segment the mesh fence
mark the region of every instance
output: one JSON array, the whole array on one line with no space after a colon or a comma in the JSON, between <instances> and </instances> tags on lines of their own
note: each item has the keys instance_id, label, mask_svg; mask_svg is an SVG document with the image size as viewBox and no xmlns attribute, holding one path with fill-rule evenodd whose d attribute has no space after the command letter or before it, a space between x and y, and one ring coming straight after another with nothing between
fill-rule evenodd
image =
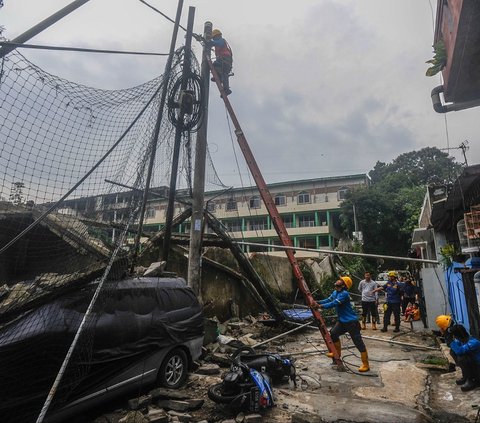
<instances>
[{"instance_id":1,"label":"mesh fence","mask_svg":"<svg viewBox=\"0 0 480 423\"><path fill-rule=\"evenodd\" d=\"M55 398L57 405L63 402L91 368L96 318L95 311L102 310L116 288L110 281L123 277L128 269L131 245L143 193L163 86L167 82L170 92L175 91L182 68L183 53L180 49L174 57L170 78L159 77L133 88L111 91L96 89L74 83L45 72L18 52L12 52L0 62L0 378L0 413L3 421L35 421L78 327L82 321L89 300L94 294L90 283L109 280L99 297L91 318L85 322L85 329L74 352ZM169 180L175 128L169 120L167 100L161 123L152 182L153 192L164 193ZM191 166L195 140L194 135L187 131L182 136L182 151L178 188L189 187L192 171ZM209 179L218 183L218 178L210 161ZM191 71L198 76L198 64L194 59Z\"/></svg>"}]
</instances>

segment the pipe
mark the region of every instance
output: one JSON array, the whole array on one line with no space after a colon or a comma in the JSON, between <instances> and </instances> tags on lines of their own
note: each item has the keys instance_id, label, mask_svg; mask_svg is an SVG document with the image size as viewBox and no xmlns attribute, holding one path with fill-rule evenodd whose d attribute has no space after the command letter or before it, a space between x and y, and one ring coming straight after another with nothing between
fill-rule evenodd
<instances>
[{"instance_id":1,"label":"pipe","mask_svg":"<svg viewBox=\"0 0 480 423\"><path fill-rule=\"evenodd\" d=\"M432 103L434 110L438 113L446 113L452 111L457 111L475 107L480 106L480 98L474 100L455 103L455 102L448 104L443 105L439 94L444 92L444 87L445 86L441 85L434 88L431 92Z\"/></svg>"},{"instance_id":2,"label":"pipe","mask_svg":"<svg viewBox=\"0 0 480 423\"><path fill-rule=\"evenodd\" d=\"M383 258L402 261L410 262L414 262L434 264L439 264L439 262L435 260L419 259L404 257L371 254L363 253L347 252L330 250L314 249L299 247L295 247L275 245L268 244L247 242L241 241L237 241L234 243L241 245L248 245L265 247L269 247L274 249L306 251L311 252L330 254L335 255L356 256L374 258Z\"/></svg>"}]
</instances>

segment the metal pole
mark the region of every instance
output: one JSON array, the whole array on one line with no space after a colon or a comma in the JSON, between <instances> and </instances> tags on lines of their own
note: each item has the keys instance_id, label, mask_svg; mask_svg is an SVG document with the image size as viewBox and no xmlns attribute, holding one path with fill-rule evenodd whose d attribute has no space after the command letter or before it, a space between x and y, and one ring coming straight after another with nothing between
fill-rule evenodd
<instances>
[{"instance_id":1,"label":"metal pole","mask_svg":"<svg viewBox=\"0 0 480 423\"><path fill-rule=\"evenodd\" d=\"M268 247L276 249L287 250L293 250L313 252L329 254L338 255L352 256L356 256L372 258L383 258L401 261L415 262L433 264L439 264L439 262L435 260L419 259L404 257L381 255L362 253L347 252L328 250L317 249L313 249L298 247L294 247L275 245L268 244L247 242L241 241L236 241L237 244L242 245L251 245L255 246Z\"/></svg>"},{"instance_id":2,"label":"metal pole","mask_svg":"<svg viewBox=\"0 0 480 423\"><path fill-rule=\"evenodd\" d=\"M148 195L148 191L150 186L155 159L155 155L158 142L158 138L163 117L163 113L166 99L168 86L175 49L182 9L183 7L183 0L179 0L178 3L174 29L172 36L168 59L165 68L163 82L163 88L155 127L151 145L151 152L146 181L144 194L140 211L139 219L138 232L135 240L134 253L132 263L132 271L139 252L141 234L143 230L143 223L145 215L146 206Z\"/></svg>"},{"instance_id":3,"label":"metal pole","mask_svg":"<svg viewBox=\"0 0 480 423\"><path fill-rule=\"evenodd\" d=\"M260 346L265 344L270 343L270 342L283 337L287 335L295 332L305 327L309 326L312 322L310 320L309 322L302 324L301 324L297 327L290 330L281 334L266 340L258 343L252 346L252 348L256 348Z\"/></svg>"},{"instance_id":4,"label":"metal pole","mask_svg":"<svg viewBox=\"0 0 480 423\"><path fill-rule=\"evenodd\" d=\"M204 198L205 176L205 170L207 139L208 112L210 72L206 57L210 57L210 49L205 44L203 48L203 56L201 68L201 78L204 91L204 95L202 101L203 113L204 117L197 134L196 144L195 167L193 190L192 211L188 271L188 284L192 289L201 303L201 260L202 234L204 226ZM212 28L212 22L205 22L203 35L205 39L210 39Z\"/></svg>"},{"instance_id":5,"label":"metal pole","mask_svg":"<svg viewBox=\"0 0 480 423\"><path fill-rule=\"evenodd\" d=\"M12 43L17 44L22 44L52 25L81 6L90 0L76 0L71 3L25 32L20 35L11 41ZM3 46L0 50L0 59L12 51L16 49L16 46Z\"/></svg>"},{"instance_id":6,"label":"metal pole","mask_svg":"<svg viewBox=\"0 0 480 423\"><path fill-rule=\"evenodd\" d=\"M170 178L170 190L166 214L164 240L163 241L163 253L162 260L166 262L168 268L168 259L172 229L172 225L174 210L176 186L181 139L184 132L185 103L182 99L185 92L188 86L188 81L190 76L191 60L191 46L195 9L194 7L189 7L189 12L188 17L183 69L180 92L180 108L176 128L174 147L172 162L172 168Z\"/></svg>"}]
</instances>

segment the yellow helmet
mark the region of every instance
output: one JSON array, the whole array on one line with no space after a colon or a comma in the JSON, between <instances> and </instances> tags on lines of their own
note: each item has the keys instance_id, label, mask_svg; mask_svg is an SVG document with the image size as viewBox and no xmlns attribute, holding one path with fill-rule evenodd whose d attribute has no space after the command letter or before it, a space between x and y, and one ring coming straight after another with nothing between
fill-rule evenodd
<instances>
[{"instance_id":1,"label":"yellow helmet","mask_svg":"<svg viewBox=\"0 0 480 423\"><path fill-rule=\"evenodd\" d=\"M340 279L343 281L346 286L348 290L350 289L353 283L351 278L348 276L342 276Z\"/></svg>"},{"instance_id":2,"label":"yellow helmet","mask_svg":"<svg viewBox=\"0 0 480 423\"><path fill-rule=\"evenodd\" d=\"M213 29L212 33L212 37L218 36L222 36L222 32L218 29Z\"/></svg>"},{"instance_id":3,"label":"yellow helmet","mask_svg":"<svg viewBox=\"0 0 480 423\"><path fill-rule=\"evenodd\" d=\"M438 327L443 331L445 331L451 324L452 320L451 316L447 315L440 315L436 317L435 322Z\"/></svg>"},{"instance_id":4,"label":"yellow helmet","mask_svg":"<svg viewBox=\"0 0 480 423\"><path fill-rule=\"evenodd\" d=\"M388 274L389 277L395 277L397 276L395 271L389 271Z\"/></svg>"}]
</instances>

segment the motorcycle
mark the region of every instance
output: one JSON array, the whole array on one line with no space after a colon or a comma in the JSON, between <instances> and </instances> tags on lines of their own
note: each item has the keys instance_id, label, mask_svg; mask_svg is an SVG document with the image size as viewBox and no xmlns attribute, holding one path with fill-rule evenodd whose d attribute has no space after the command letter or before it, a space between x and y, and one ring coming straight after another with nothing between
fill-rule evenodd
<instances>
[{"instance_id":1,"label":"motorcycle","mask_svg":"<svg viewBox=\"0 0 480 423\"><path fill-rule=\"evenodd\" d=\"M275 401L272 388L272 381L279 382L290 378L295 384L295 368L292 360L282 358L277 354L268 353L256 354L250 347L242 347L233 353L231 358L232 362L230 369L226 374L222 382L211 386L208 391L209 398L216 403L229 405L232 408L243 409L253 412L257 412L275 405Z\"/></svg>"}]
</instances>

